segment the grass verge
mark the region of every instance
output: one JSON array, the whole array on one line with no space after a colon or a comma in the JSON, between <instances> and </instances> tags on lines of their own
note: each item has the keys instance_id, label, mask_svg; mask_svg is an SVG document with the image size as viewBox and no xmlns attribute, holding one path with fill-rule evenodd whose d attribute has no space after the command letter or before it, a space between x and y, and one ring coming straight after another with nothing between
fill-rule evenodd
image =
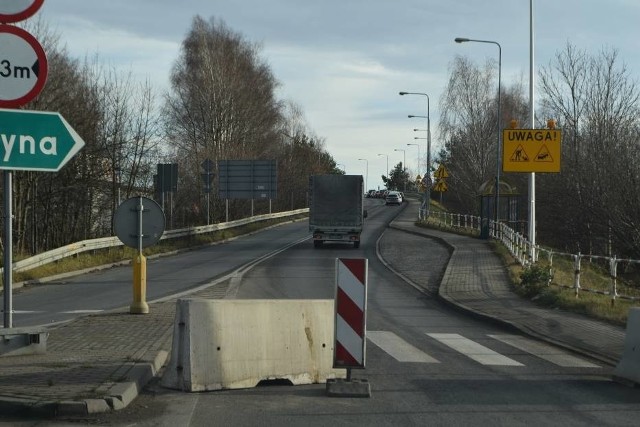
<instances>
[{"instance_id":1,"label":"grass verge","mask_svg":"<svg viewBox=\"0 0 640 427\"><path fill-rule=\"evenodd\" d=\"M552 269L548 261L542 260L530 267L521 266L502 243L492 240L490 243L494 252L500 256L507 270L512 290L521 297L533 301L539 306L551 309L559 309L581 314L617 325L622 326L626 325L629 308L640 306L640 302L621 298L612 299L606 292L611 292L611 280L607 271L596 263L585 263L581 264L580 284L581 288L577 294L574 285L574 265L571 259L554 258ZM419 226L439 229L445 231L475 237L479 236L476 231L449 227L431 218L428 222L420 222ZM634 296L640 296L640 291L624 280L620 280L619 286L625 289L625 293Z\"/></svg>"}]
</instances>

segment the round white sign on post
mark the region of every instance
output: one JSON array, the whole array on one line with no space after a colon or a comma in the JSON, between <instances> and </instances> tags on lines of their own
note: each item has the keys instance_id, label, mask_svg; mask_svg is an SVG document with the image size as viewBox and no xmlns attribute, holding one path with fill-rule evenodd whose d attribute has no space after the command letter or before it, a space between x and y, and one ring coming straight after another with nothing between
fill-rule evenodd
<instances>
[{"instance_id":1,"label":"round white sign on post","mask_svg":"<svg viewBox=\"0 0 640 427\"><path fill-rule=\"evenodd\" d=\"M37 12L45 0L0 0L0 23L13 23L25 20Z\"/></svg>"},{"instance_id":2,"label":"round white sign on post","mask_svg":"<svg viewBox=\"0 0 640 427\"><path fill-rule=\"evenodd\" d=\"M48 65L45 52L37 40L25 30L11 25L0 25L0 108L14 108L24 105L36 97L42 90L46 81L48 70Z\"/></svg>"},{"instance_id":3,"label":"round white sign on post","mask_svg":"<svg viewBox=\"0 0 640 427\"><path fill-rule=\"evenodd\" d=\"M160 239L165 229L165 215L158 203L151 199L140 196L136 196L128 199L121 203L116 210L113 217L114 230L117 237L121 240L124 245L134 248L142 247L143 248L156 244Z\"/></svg>"}]
</instances>

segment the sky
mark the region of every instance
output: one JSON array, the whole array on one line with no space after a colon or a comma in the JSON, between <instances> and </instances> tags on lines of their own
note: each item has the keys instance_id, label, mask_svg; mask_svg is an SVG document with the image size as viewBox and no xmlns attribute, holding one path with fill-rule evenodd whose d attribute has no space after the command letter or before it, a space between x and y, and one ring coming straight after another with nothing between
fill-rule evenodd
<instances>
[{"instance_id":1,"label":"sky","mask_svg":"<svg viewBox=\"0 0 640 427\"><path fill-rule=\"evenodd\" d=\"M640 0L282 0L46 0L34 18L41 18L60 35L60 41L74 58L97 55L104 64L153 83L160 92L169 90L169 74L195 16L220 19L249 42L260 43L262 59L268 64L279 83L277 98L294 102L302 108L309 128L325 141L325 148L348 174L363 174L369 188L383 188L381 175L403 160L412 175L423 174L426 167L427 139L427 119L406 117L410 115L430 116L432 157L442 145L438 135L439 103L447 83L449 68L457 54L483 65L489 58L498 59L498 45L485 43L454 43L456 37L494 41L501 45L502 84L507 86L522 80L528 93L530 61L530 1L533 1L534 70L546 65L569 43L594 55L604 49L615 48L634 79L640 77ZM428 97L421 95L398 96L400 91L426 93Z\"/></svg>"}]
</instances>

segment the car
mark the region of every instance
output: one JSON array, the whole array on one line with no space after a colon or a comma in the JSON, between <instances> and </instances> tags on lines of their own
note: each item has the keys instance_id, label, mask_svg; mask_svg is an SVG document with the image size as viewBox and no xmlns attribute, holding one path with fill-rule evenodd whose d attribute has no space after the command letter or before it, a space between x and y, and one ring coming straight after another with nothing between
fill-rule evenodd
<instances>
[{"instance_id":1,"label":"car","mask_svg":"<svg viewBox=\"0 0 640 427\"><path fill-rule=\"evenodd\" d=\"M402 204L403 200L402 196L399 192L395 191L390 191L387 195L385 199L386 205L396 204L398 205Z\"/></svg>"}]
</instances>

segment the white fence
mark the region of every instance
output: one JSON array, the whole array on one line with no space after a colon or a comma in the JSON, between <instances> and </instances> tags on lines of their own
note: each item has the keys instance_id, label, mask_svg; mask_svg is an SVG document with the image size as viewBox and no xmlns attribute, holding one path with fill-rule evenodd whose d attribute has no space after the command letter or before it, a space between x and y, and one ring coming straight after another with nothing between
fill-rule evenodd
<instances>
[{"instance_id":1,"label":"white fence","mask_svg":"<svg viewBox=\"0 0 640 427\"><path fill-rule=\"evenodd\" d=\"M16 272L26 271L79 253L123 245L118 237L113 236L82 241L51 250L17 262L13 263L13 271ZM308 208L269 214L259 215L228 222L195 227L191 227L179 229L168 230L163 233L161 240L168 239L192 236L241 226L256 222L299 215L308 213ZM0 272L4 269L0 268Z\"/></svg>"},{"instance_id":2,"label":"white fence","mask_svg":"<svg viewBox=\"0 0 640 427\"><path fill-rule=\"evenodd\" d=\"M537 245L533 246L522 234L516 232L504 223L499 223L497 229L495 222L490 219L490 237L501 241L519 263L523 266L528 266L538 261L540 256L546 256L548 262L550 275L549 284L551 284L554 270L553 265L554 258L563 257L570 259L573 264L573 284L558 284L558 286L575 289L576 297L580 291L590 292L609 296L613 300L618 298L636 301L640 300L640 290L635 290L631 288L619 288L617 271L620 264L640 264L640 260L626 259L620 259L615 256L585 255L580 253L574 254L559 252L544 248ZM610 285L608 290L592 289L583 287L580 282L580 277L582 272L581 267L583 260L587 260L591 263L597 263L608 270ZM435 218L443 225L452 229L463 229L480 233L481 227L481 218L477 216L439 212L432 212L431 216Z\"/></svg>"}]
</instances>

